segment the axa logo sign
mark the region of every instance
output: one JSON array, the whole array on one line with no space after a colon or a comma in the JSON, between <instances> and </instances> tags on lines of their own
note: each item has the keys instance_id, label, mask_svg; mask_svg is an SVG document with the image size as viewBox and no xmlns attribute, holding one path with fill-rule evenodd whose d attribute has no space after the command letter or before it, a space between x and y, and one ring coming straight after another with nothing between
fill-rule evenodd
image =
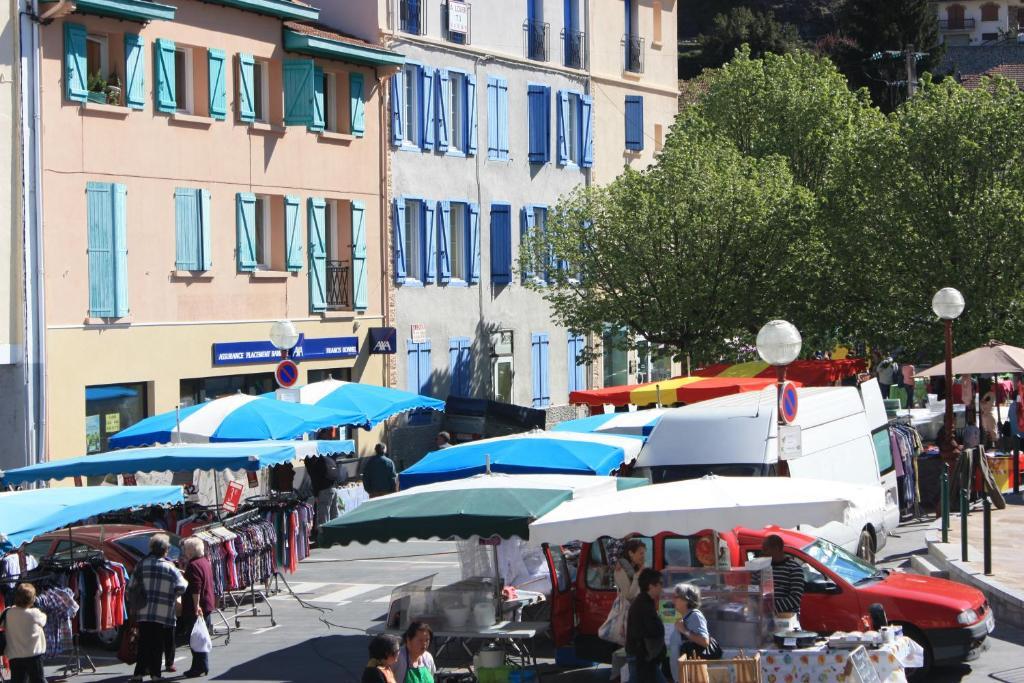
<instances>
[{"instance_id":1,"label":"axa logo sign","mask_svg":"<svg viewBox=\"0 0 1024 683\"><path fill-rule=\"evenodd\" d=\"M386 340L378 340L373 346L373 353L380 354L387 354L394 353L394 350L390 341Z\"/></svg>"},{"instance_id":2,"label":"axa logo sign","mask_svg":"<svg viewBox=\"0 0 1024 683\"><path fill-rule=\"evenodd\" d=\"M397 335L396 328L392 327L381 327L379 328L372 328L369 330L370 336L370 354L395 354L397 346Z\"/></svg>"}]
</instances>

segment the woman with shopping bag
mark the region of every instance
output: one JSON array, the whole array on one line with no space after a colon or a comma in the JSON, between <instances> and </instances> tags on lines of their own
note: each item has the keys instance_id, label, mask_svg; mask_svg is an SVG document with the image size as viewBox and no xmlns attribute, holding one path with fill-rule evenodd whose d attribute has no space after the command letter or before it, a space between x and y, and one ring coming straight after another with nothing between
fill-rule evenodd
<instances>
[{"instance_id":1,"label":"woman with shopping bag","mask_svg":"<svg viewBox=\"0 0 1024 683\"><path fill-rule=\"evenodd\" d=\"M642 540L635 538L625 541L622 555L618 559L613 573L617 595L607 618L599 629L598 634L601 639L624 646L626 642L626 621L630 606L640 592L637 580L641 569L643 569L646 557L646 546Z\"/></svg>"},{"instance_id":2,"label":"woman with shopping bag","mask_svg":"<svg viewBox=\"0 0 1024 683\"><path fill-rule=\"evenodd\" d=\"M193 678L207 675L209 671L209 653L212 648L210 633L212 628L211 615L215 608L212 566L209 559L205 557L205 546L201 540L191 536L182 542L183 559L187 562L184 574L188 584L183 600L182 619L184 632L189 634L189 642L192 655L192 664L183 676Z\"/></svg>"}]
</instances>

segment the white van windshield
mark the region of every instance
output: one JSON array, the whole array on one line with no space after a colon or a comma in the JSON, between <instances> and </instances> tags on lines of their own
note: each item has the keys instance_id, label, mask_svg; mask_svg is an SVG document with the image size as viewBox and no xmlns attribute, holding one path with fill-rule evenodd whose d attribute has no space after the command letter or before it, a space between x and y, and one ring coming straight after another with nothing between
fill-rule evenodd
<instances>
[{"instance_id":1,"label":"white van windshield","mask_svg":"<svg viewBox=\"0 0 1024 683\"><path fill-rule=\"evenodd\" d=\"M846 581L853 585L857 585L873 579L882 578L883 574L876 568L831 542L822 539L818 539L802 549L804 553L816 560Z\"/></svg>"}]
</instances>

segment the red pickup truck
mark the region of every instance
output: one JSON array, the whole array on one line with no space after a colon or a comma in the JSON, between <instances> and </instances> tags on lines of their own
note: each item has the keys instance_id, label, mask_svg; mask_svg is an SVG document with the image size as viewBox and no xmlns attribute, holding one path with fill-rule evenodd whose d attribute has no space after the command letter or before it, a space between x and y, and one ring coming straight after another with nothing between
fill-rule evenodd
<instances>
[{"instance_id":1,"label":"red pickup truck","mask_svg":"<svg viewBox=\"0 0 1024 683\"><path fill-rule=\"evenodd\" d=\"M821 633L864 629L872 603L882 604L890 621L904 626L904 632L925 649L925 671L933 664L948 664L975 659L987 646L985 640L994 627L994 618L983 594L974 588L946 580L875 568L834 544L794 531L770 527L758 530L738 528L719 536L728 547L731 565L738 567L760 553L764 537L777 533L785 543L786 552L802 564L806 580L800 618L802 627ZM553 635L557 647L575 645L576 657L607 661L614 646L598 638L597 631L609 612L615 596L613 577L615 540L606 537L582 546L574 574L561 548L549 548L548 557L554 589L551 606ZM643 539L648 547L647 564L659 569L669 566L706 566L711 542L710 531L688 537L665 534Z\"/></svg>"}]
</instances>

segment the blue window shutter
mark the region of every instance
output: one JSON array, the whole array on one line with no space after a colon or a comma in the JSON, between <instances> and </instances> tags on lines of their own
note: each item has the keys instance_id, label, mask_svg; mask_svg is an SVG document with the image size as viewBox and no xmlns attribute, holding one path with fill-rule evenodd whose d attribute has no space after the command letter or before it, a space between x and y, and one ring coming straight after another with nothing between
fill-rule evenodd
<instances>
[{"instance_id":1,"label":"blue window shutter","mask_svg":"<svg viewBox=\"0 0 1024 683\"><path fill-rule=\"evenodd\" d=\"M254 80L254 56L242 53L239 56L239 78L238 91L239 119L243 122L253 122L255 118L255 110L254 95L255 91Z\"/></svg>"},{"instance_id":2,"label":"blue window shutter","mask_svg":"<svg viewBox=\"0 0 1024 683\"><path fill-rule=\"evenodd\" d=\"M429 67L421 67L419 71L421 84L421 101L418 110L420 118L419 123L421 149L430 150L434 149L436 137L436 95L435 70Z\"/></svg>"},{"instance_id":3,"label":"blue window shutter","mask_svg":"<svg viewBox=\"0 0 1024 683\"><path fill-rule=\"evenodd\" d=\"M211 117L217 120L225 120L227 111L226 98L226 81L225 77L226 57L224 50L210 48L208 52L208 80L209 112Z\"/></svg>"},{"instance_id":4,"label":"blue window shutter","mask_svg":"<svg viewBox=\"0 0 1024 683\"><path fill-rule=\"evenodd\" d=\"M531 355L532 399L534 408L545 408L550 405L549 374L549 342L547 333L532 333L531 338Z\"/></svg>"},{"instance_id":5,"label":"blue window shutter","mask_svg":"<svg viewBox=\"0 0 1024 683\"><path fill-rule=\"evenodd\" d=\"M198 194L195 189L183 188L176 188L175 193L176 254L175 269L185 271L192 271L199 270L199 217Z\"/></svg>"},{"instance_id":6,"label":"blue window shutter","mask_svg":"<svg viewBox=\"0 0 1024 683\"><path fill-rule=\"evenodd\" d=\"M472 369L471 348L471 339L468 337L463 337L459 339L460 349L460 354L459 363L461 371L462 385L462 392L464 396L471 396L471 390Z\"/></svg>"},{"instance_id":7,"label":"blue window shutter","mask_svg":"<svg viewBox=\"0 0 1024 683\"><path fill-rule=\"evenodd\" d=\"M525 242L529 234L536 227L536 217L533 205L525 205L521 210L521 242ZM531 257L521 263L522 273L522 280L525 282L533 279L535 275L533 260Z\"/></svg>"},{"instance_id":8,"label":"blue window shutter","mask_svg":"<svg viewBox=\"0 0 1024 683\"><path fill-rule=\"evenodd\" d=\"M473 202L468 205L468 217L469 221L468 232L468 239L466 242L468 249L467 262L469 266L469 282L474 284L480 281L481 254L480 239L480 215L479 206Z\"/></svg>"},{"instance_id":9,"label":"blue window shutter","mask_svg":"<svg viewBox=\"0 0 1024 683\"><path fill-rule=\"evenodd\" d=\"M569 161L568 126L569 116L574 115L570 110L570 100L568 92L564 91L558 91L557 96L558 103L557 116L557 143L558 147L557 154L557 163L560 165L566 165Z\"/></svg>"},{"instance_id":10,"label":"blue window shutter","mask_svg":"<svg viewBox=\"0 0 1024 683\"><path fill-rule=\"evenodd\" d=\"M322 132L325 128L325 99L324 88L325 76L322 69L315 67L313 82L312 120L308 127L311 132Z\"/></svg>"},{"instance_id":11,"label":"blue window shutter","mask_svg":"<svg viewBox=\"0 0 1024 683\"><path fill-rule=\"evenodd\" d=\"M449 341L449 366L450 384L449 395L456 396L463 396L461 389L462 382L460 362L460 351L459 338L451 338Z\"/></svg>"},{"instance_id":12,"label":"blue window shutter","mask_svg":"<svg viewBox=\"0 0 1024 683\"><path fill-rule=\"evenodd\" d=\"M529 140L529 162L535 164L544 164L550 160L550 88L544 85L530 84L528 90Z\"/></svg>"},{"instance_id":13,"label":"blue window shutter","mask_svg":"<svg viewBox=\"0 0 1024 683\"><path fill-rule=\"evenodd\" d=\"M87 31L84 25L66 22L64 26L64 64L65 96L68 100L78 102L86 102L88 95L88 82L86 44Z\"/></svg>"},{"instance_id":14,"label":"blue window shutter","mask_svg":"<svg viewBox=\"0 0 1024 683\"><path fill-rule=\"evenodd\" d=\"M114 274L115 304L114 317L123 317L129 314L127 288L128 284L127 267L127 228L126 203L127 187L122 184L112 184L113 239L114 253Z\"/></svg>"},{"instance_id":15,"label":"blue window shutter","mask_svg":"<svg viewBox=\"0 0 1024 683\"><path fill-rule=\"evenodd\" d=\"M407 355L406 368L407 380L406 387L407 391L418 394L420 389L419 374L419 345L410 339L406 341L407 347Z\"/></svg>"},{"instance_id":16,"label":"blue window shutter","mask_svg":"<svg viewBox=\"0 0 1024 683\"><path fill-rule=\"evenodd\" d=\"M366 226L365 216L366 212L365 204L361 201L353 200L351 204L352 250L352 272L354 309L360 311L368 309L368 284L367 261Z\"/></svg>"},{"instance_id":17,"label":"blue window shutter","mask_svg":"<svg viewBox=\"0 0 1024 683\"><path fill-rule=\"evenodd\" d=\"M584 336L570 333L568 336L568 370L569 392L586 390L585 366L578 363L580 357L583 352L585 344Z\"/></svg>"},{"instance_id":18,"label":"blue window shutter","mask_svg":"<svg viewBox=\"0 0 1024 683\"><path fill-rule=\"evenodd\" d=\"M430 360L431 342L428 340L419 344L417 364L418 368L419 386L416 392L423 395L430 395L432 383L431 380L431 364Z\"/></svg>"},{"instance_id":19,"label":"blue window shutter","mask_svg":"<svg viewBox=\"0 0 1024 683\"><path fill-rule=\"evenodd\" d=\"M549 407L551 403L550 397L551 395L549 381L550 377L549 356L549 342L548 335L545 333L540 335L540 362L541 394L541 407Z\"/></svg>"},{"instance_id":20,"label":"blue window shutter","mask_svg":"<svg viewBox=\"0 0 1024 683\"><path fill-rule=\"evenodd\" d=\"M466 137L467 143L467 154L474 155L477 153L478 141L477 126L478 114L476 87L476 80L474 75L468 74L466 77L466 96L467 114L465 118L467 129Z\"/></svg>"},{"instance_id":21,"label":"blue window shutter","mask_svg":"<svg viewBox=\"0 0 1024 683\"><path fill-rule=\"evenodd\" d=\"M311 125L313 121L314 77L314 63L312 59L292 59L283 61L284 101L284 125Z\"/></svg>"},{"instance_id":22,"label":"blue window shutter","mask_svg":"<svg viewBox=\"0 0 1024 683\"><path fill-rule=\"evenodd\" d=\"M498 90L496 77L488 77L487 84L487 102L488 154L488 159L498 159Z\"/></svg>"},{"instance_id":23,"label":"blue window shutter","mask_svg":"<svg viewBox=\"0 0 1024 683\"><path fill-rule=\"evenodd\" d=\"M115 305L114 278L113 211L113 189L111 184L90 182L86 186L87 208L89 295L89 315L93 317L113 317Z\"/></svg>"},{"instance_id":24,"label":"blue window shutter","mask_svg":"<svg viewBox=\"0 0 1024 683\"><path fill-rule=\"evenodd\" d=\"M508 82L504 79L498 79L498 115L499 119L498 134L498 146L499 158L503 160L508 160L509 156L509 113L508 90Z\"/></svg>"},{"instance_id":25,"label":"blue window shutter","mask_svg":"<svg viewBox=\"0 0 1024 683\"><path fill-rule=\"evenodd\" d=\"M438 252L438 237L439 225L435 224L435 203L427 201L419 202L421 214L419 242L421 246L420 252L423 265L423 284L436 282L437 278ZM437 220L440 221L439 214Z\"/></svg>"},{"instance_id":26,"label":"blue window shutter","mask_svg":"<svg viewBox=\"0 0 1024 683\"><path fill-rule=\"evenodd\" d=\"M125 60L125 103L130 109L143 110L145 102L144 80L145 64L145 53L144 40L139 34L126 33L124 38Z\"/></svg>"},{"instance_id":27,"label":"blue window shutter","mask_svg":"<svg viewBox=\"0 0 1024 683\"><path fill-rule=\"evenodd\" d=\"M490 211L490 225L491 283L500 285L509 284L512 280L511 227L510 206L506 204L492 204Z\"/></svg>"},{"instance_id":28,"label":"blue window shutter","mask_svg":"<svg viewBox=\"0 0 1024 683\"><path fill-rule=\"evenodd\" d=\"M237 193L236 198L237 259L237 267L239 272L251 272L256 269L255 236L255 195L251 193Z\"/></svg>"},{"instance_id":29,"label":"blue window shutter","mask_svg":"<svg viewBox=\"0 0 1024 683\"><path fill-rule=\"evenodd\" d=\"M451 278L451 257L449 247L451 243L450 234L451 227L450 210L450 201L444 199L438 203L437 237L438 265L438 283L448 283Z\"/></svg>"},{"instance_id":30,"label":"blue window shutter","mask_svg":"<svg viewBox=\"0 0 1024 683\"><path fill-rule=\"evenodd\" d=\"M198 191L199 200L200 256L198 265L200 270L207 271L212 268L212 245L211 202L211 193L207 190L203 189Z\"/></svg>"},{"instance_id":31,"label":"blue window shutter","mask_svg":"<svg viewBox=\"0 0 1024 683\"><path fill-rule=\"evenodd\" d=\"M403 120L404 116L403 97L403 73L400 71L391 77L390 85L391 125L391 132L392 144L395 146L401 146L404 138L404 124Z\"/></svg>"},{"instance_id":32,"label":"blue window shutter","mask_svg":"<svg viewBox=\"0 0 1024 683\"><path fill-rule=\"evenodd\" d=\"M582 154L581 165L583 167L588 168L593 166L594 149L593 136L593 100L591 96L585 95L580 98L580 128Z\"/></svg>"},{"instance_id":33,"label":"blue window shutter","mask_svg":"<svg viewBox=\"0 0 1024 683\"><path fill-rule=\"evenodd\" d=\"M308 275L310 312L321 312L326 310L326 287L327 289L325 223L326 215L326 203L324 199L319 197L308 197L307 202L307 222L309 249L309 271Z\"/></svg>"},{"instance_id":34,"label":"blue window shutter","mask_svg":"<svg viewBox=\"0 0 1024 683\"><path fill-rule=\"evenodd\" d=\"M356 137L363 137L365 133L365 111L364 88L364 77L362 73L352 72L349 75L350 126L350 133Z\"/></svg>"},{"instance_id":35,"label":"blue window shutter","mask_svg":"<svg viewBox=\"0 0 1024 683\"><path fill-rule=\"evenodd\" d=\"M644 146L643 127L643 96L625 96L625 147L630 150L638 151L642 150Z\"/></svg>"},{"instance_id":36,"label":"blue window shutter","mask_svg":"<svg viewBox=\"0 0 1024 683\"><path fill-rule=\"evenodd\" d=\"M157 39L154 44L155 56L156 90L156 107L159 112L174 113L177 107L176 101L175 70L175 42L164 39Z\"/></svg>"},{"instance_id":37,"label":"blue window shutter","mask_svg":"<svg viewBox=\"0 0 1024 683\"><path fill-rule=\"evenodd\" d=\"M394 232L393 239L394 247L395 275L398 282L401 283L407 276L407 268L405 248L406 242L406 230L405 203L402 198L396 198L393 202L393 212Z\"/></svg>"},{"instance_id":38,"label":"blue window shutter","mask_svg":"<svg viewBox=\"0 0 1024 683\"><path fill-rule=\"evenodd\" d=\"M299 197L287 195L284 198L285 220L286 269L291 272L297 272L302 269L303 261L303 252L300 209L301 201Z\"/></svg>"},{"instance_id":39,"label":"blue window shutter","mask_svg":"<svg viewBox=\"0 0 1024 683\"><path fill-rule=\"evenodd\" d=\"M450 137L449 133L451 128L452 114L450 110L451 83L448 69L437 69L436 87L435 91L437 100L436 104L437 136L436 142L438 151L444 152L448 151Z\"/></svg>"}]
</instances>

